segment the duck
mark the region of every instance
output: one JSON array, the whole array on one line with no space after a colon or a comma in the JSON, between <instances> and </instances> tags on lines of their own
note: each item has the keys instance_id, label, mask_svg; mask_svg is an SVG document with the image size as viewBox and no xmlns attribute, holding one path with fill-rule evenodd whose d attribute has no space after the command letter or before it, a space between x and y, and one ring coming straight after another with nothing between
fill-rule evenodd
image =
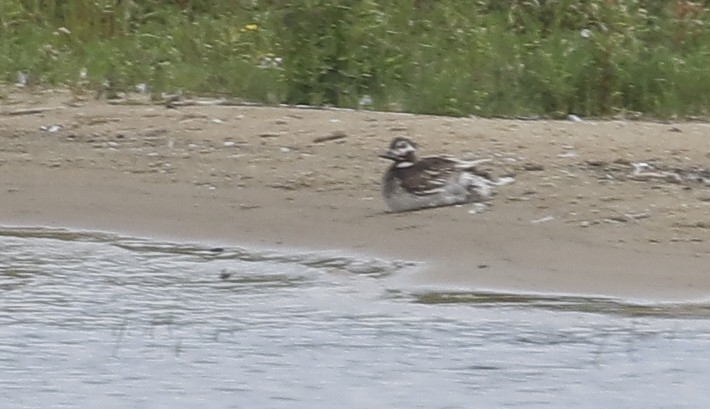
<instances>
[{"instance_id":1,"label":"duck","mask_svg":"<svg viewBox=\"0 0 710 409\"><path fill-rule=\"evenodd\" d=\"M390 212L402 212L434 207L439 207L459 204L488 201L492 197L495 187L512 182L512 178L493 178L489 173L477 168L476 166L489 160L465 161L442 155L418 158L416 154L417 144L407 137L395 137L391 142L388 149L378 156L393 161L382 178L382 195Z\"/></svg>"}]
</instances>

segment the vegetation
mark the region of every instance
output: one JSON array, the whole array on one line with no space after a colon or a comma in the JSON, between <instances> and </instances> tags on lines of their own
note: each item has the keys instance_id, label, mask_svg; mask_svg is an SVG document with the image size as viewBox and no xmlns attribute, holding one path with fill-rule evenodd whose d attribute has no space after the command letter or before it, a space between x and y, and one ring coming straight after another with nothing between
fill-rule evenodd
<instances>
[{"instance_id":1,"label":"vegetation","mask_svg":"<svg viewBox=\"0 0 710 409\"><path fill-rule=\"evenodd\" d=\"M92 90L131 91L145 86L153 93L181 91L196 94L227 95L264 103L319 104L439 114L493 116L542 115L555 117L568 115L607 116L631 111L657 117L710 116L710 0L655 0L300 0L1 0L0 5L0 82L15 83L20 72L34 86L69 86L77 92Z\"/></svg>"}]
</instances>

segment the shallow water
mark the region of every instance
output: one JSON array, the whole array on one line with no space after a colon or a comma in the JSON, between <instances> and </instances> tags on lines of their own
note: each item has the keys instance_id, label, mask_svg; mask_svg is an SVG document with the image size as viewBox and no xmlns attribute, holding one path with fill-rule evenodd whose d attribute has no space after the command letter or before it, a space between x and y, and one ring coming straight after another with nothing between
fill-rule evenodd
<instances>
[{"instance_id":1,"label":"shallow water","mask_svg":"<svg viewBox=\"0 0 710 409\"><path fill-rule=\"evenodd\" d=\"M401 284L412 264L317 254L291 254L154 242L103 234L50 230L0 228L0 400L3 408L196 408L332 408L613 407L706 407L710 392L710 309L707 304L650 305L599 298L529 296L508 294L444 292L405 289Z\"/></svg>"}]
</instances>

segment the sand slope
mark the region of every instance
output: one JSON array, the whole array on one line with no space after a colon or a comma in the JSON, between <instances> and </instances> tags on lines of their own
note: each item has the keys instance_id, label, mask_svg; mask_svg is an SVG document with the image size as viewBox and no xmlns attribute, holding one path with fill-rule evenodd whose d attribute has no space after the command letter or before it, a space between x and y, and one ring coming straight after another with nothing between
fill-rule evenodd
<instances>
[{"instance_id":1,"label":"sand slope","mask_svg":"<svg viewBox=\"0 0 710 409\"><path fill-rule=\"evenodd\" d=\"M564 292L674 300L705 298L710 295L710 186L702 181L703 170L710 168L710 125L706 123L661 123L614 121L535 121L467 119L352 111L232 106L193 106L113 105L91 99L77 100L62 92L24 93L11 91L0 109L0 225L59 226L116 231L144 236L262 246L344 250L426 262L426 267L406 279L415 284L525 291ZM487 211L474 213L471 205L397 214L385 214L379 191L381 175L388 164L376 156L394 136L408 135L419 143L423 154L449 153L466 159L492 158L486 166L496 175L514 175L516 182L500 189ZM39 129L60 124L56 133Z\"/></svg>"}]
</instances>

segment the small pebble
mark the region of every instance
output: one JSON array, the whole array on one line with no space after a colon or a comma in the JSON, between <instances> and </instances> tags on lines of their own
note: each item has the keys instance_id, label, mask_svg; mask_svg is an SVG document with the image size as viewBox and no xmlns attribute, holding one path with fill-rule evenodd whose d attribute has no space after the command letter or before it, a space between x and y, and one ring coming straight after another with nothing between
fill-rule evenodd
<instances>
[{"instance_id":1,"label":"small pebble","mask_svg":"<svg viewBox=\"0 0 710 409\"><path fill-rule=\"evenodd\" d=\"M40 126L40 130L45 132L54 133L60 131L63 127L60 125L55 125L44 126Z\"/></svg>"},{"instance_id":2,"label":"small pebble","mask_svg":"<svg viewBox=\"0 0 710 409\"><path fill-rule=\"evenodd\" d=\"M554 220L554 217L552 216L545 216L545 217L531 221L531 223L536 224L544 223L547 222Z\"/></svg>"}]
</instances>

